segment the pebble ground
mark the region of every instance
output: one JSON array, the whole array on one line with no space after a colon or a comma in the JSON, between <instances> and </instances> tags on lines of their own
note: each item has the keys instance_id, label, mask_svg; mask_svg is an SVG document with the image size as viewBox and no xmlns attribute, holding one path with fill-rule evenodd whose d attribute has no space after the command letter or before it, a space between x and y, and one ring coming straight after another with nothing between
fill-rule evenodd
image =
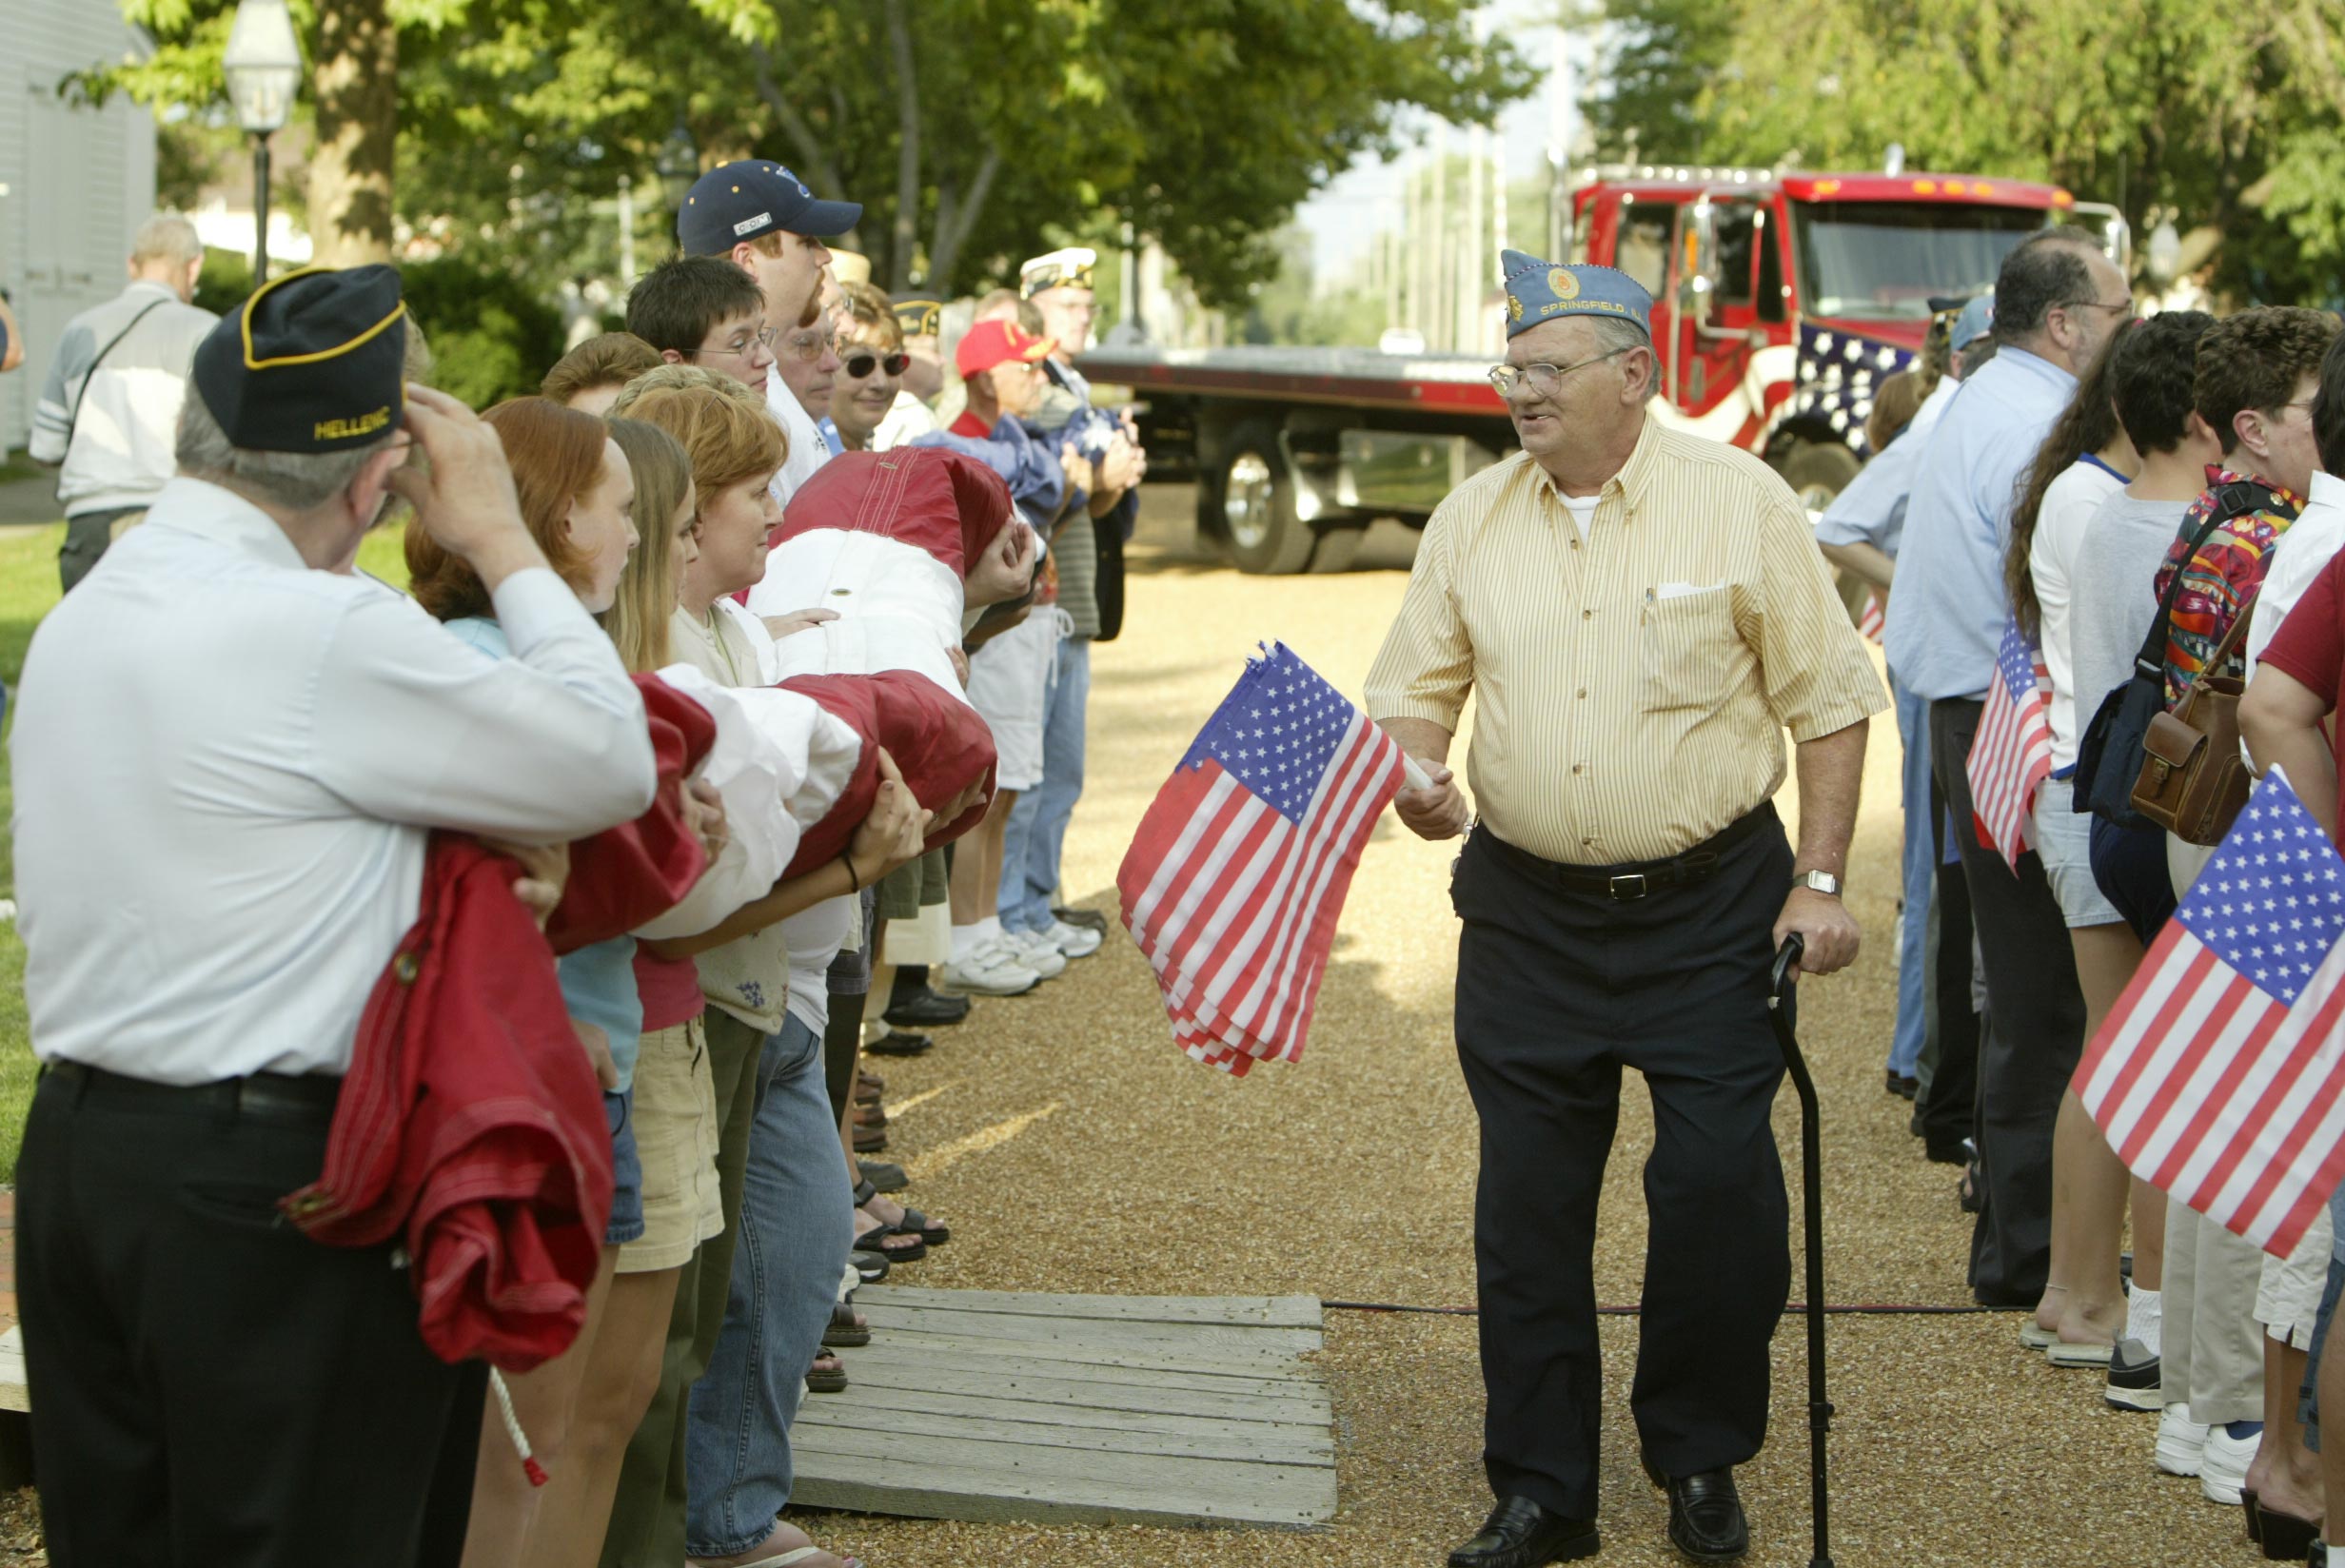
<instances>
[{"instance_id":1,"label":"pebble ground","mask_svg":"<svg viewBox=\"0 0 2345 1568\"><path fill-rule=\"evenodd\" d=\"M1168 1294L1314 1294L1330 1301L1470 1305L1476 1129L1450 1042L1455 931L1445 887L1453 847L1420 842L1387 816L1354 881L1304 1061L1234 1081L1192 1063L1171 1045L1149 970L1119 927L1103 952L1026 997L983 1003L924 1059L884 1062L894 1148L916 1181L913 1201L954 1227L955 1241L900 1276L920 1286ZM2238 1515L2150 1465L2154 1418L2107 1410L2093 1374L2058 1371L2017 1346L2017 1313L1831 1319L1833 1557L1842 1565L2247 1564ZM1331 1529L1315 1533L985 1525L823 1514L805 1519L818 1541L877 1568L1028 1564L1202 1568L1432 1568L1478 1526L1490 1502L1480 1467L1481 1390L1471 1318L1330 1311L1322 1362L1335 1409L1342 1512ZM1382 524L1347 574L1280 578L1242 577L1192 543L1186 487L1150 488L1122 638L1095 649L1088 786L1066 846L1066 886L1079 903L1112 911L1114 872L1144 808L1257 640L1281 638L1355 697L1403 593L1407 535ZM1828 1295L1833 1302L1963 1306L1968 1231L1949 1167L1926 1165L1881 1073L1896 1004L1891 940L1900 829L1894 725L1876 723L1849 897L1867 935L1857 968L1805 988L1802 1038L1823 1092ZM1753 1564L1810 1562L1803 1324L1787 1318L1776 1343L1775 1431L1741 1481L1754 1525ZM1637 1323L1605 1323L1606 1377L1600 1562L1623 1567L1681 1562L1665 1541L1665 1505L1638 1471L1626 1393ZM1630 1074L1605 1192L1596 1275L1603 1302L1636 1301L1646 1228L1638 1173L1650 1142L1650 1111ZM1799 1274L1798 1105L1786 1086L1776 1119L1793 1188L1795 1282Z\"/></svg>"}]
</instances>

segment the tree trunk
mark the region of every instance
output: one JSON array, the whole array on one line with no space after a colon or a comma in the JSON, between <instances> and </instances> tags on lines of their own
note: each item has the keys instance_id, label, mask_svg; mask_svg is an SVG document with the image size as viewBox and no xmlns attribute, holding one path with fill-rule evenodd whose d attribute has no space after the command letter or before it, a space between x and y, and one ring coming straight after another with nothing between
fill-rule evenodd
<instances>
[{"instance_id":1,"label":"tree trunk","mask_svg":"<svg viewBox=\"0 0 2345 1568\"><path fill-rule=\"evenodd\" d=\"M814 135L812 128L781 91L773 72L773 57L762 44L749 45L755 88L798 151L798 156L811 183L825 199L852 199L844 188L837 168ZM838 240L844 248L860 250L858 234L852 229Z\"/></svg>"},{"instance_id":2,"label":"tree trunk","mask_svg":"<svg viewBox=\"0 0 2345 1568\"><path fill-rule=\"evenodd\" d=\"M338 268L390 261L393 233L392 186L399 105L397 34L384 0L324 0L320 6L313 72L316 138L308 167L309 221L316 265Z\"/></svg>"},{"instance_id":3,"label":"tree trunk","mask_svg":"<svg viewBox=\"0 0 2345 1568\"><path fill-rule=\"evenodd\" d=\"M1004 162L998 147L989 147L974 178L966 200L948 201L949 187L940 189L938 215L930 268L932 288L940 291L950 289L959 253L975 225Z\"/></svg>"},{"instance_id":4,"label":"tree trunk","mask_svg":"<svg viewBox=\"0 0 2345 1568\"><path fill-rule=\"evenodd\" d=\"M920 133L918 87L913 43L901 0L885 0L884 14L897 83L899 110L899 138L897 206L891 241L891 289L899 294L911 289L919 201Z\"/></svg>"}]
</instances>

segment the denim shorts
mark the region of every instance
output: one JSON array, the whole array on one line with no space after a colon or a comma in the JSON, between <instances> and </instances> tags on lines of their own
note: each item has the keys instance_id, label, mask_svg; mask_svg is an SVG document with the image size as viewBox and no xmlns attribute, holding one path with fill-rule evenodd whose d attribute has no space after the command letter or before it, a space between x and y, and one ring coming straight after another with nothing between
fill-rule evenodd
<instances>
[{"instance_id":1,"label":"denim shorts","mask_svg":"<svg viewBox=\"0 0 2345 1568\"><path fill-rule=\"evenodd\" d=\"M605 1245L621 1245L642 1237L645 1227L642 1195L643 1174L631 1112L632 1091L602 1094L613 1147L615 1186L605 1235Z\"/></svg>"},{"instance_id":2,"label":"denim shorts","mask_svg":"<svg viewBox=\"0 0 2345 1568\"><path fill-rule=\"evenodd\" d=\"M2098 818L2073 811L2073 780L2064 778L2045 779L2033 808L2032 818L2038 853L2069 929L2118 924L2125 918L2102 892L2096 880L2090 855L2091 826Z\"/></svg>"}]
</instances>

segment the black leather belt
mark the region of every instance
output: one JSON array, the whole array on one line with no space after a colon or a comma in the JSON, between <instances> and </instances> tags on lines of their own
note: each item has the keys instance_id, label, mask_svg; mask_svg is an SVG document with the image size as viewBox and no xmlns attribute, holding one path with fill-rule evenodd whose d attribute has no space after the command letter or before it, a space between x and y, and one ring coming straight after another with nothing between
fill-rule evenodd
<instances>
[{"instance_id":1,"label":"black leather belt","mask_svg":"<svg viewBox=\"0 0 2345 1568\"><path fill-rule=\"evenodd\" d=\"M76 1062L59 1061L45 1065L42 1075L58 1079L79 1096L120 1101L141 1101L239 1111L296 1113L305 1117L330 1118L344 1082L339 1077L265 1073L192 1086L168 1085L123 1075Z\"/></svg>"},{"instance_id":2,"label":"black leather belt","mask_svg":"<svg viewBox=\"0 0 2345 1568\"><path fill-rule=\"evenodd\" d=\"M1606 897L1622 902L1637 900L1664 888L1700 883L1717 874L1726 852L1779 819L1771 801L1764 803L1681 855L1651 861L1593 868L1549 861L1491 835L1491 842L1529 871L1566 891Z\"/></svg>"}]
</instances>

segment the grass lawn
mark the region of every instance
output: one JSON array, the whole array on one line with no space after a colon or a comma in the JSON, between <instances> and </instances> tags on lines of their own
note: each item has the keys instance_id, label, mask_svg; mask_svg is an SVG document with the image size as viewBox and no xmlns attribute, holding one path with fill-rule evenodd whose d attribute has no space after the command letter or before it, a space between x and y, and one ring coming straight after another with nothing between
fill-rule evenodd
<instances>
[{"instance_id":1,"label":"grass lawn","mask_svg":"<svg viewBox=\"0 0 2345 1568\"><path fill-rule=\"evenodd\" d=\"M0 535L0 683L15 689L34 626L59 598L55 559L65 532L62 523L42 529ZM0 922L0 1180L11 1183L35 1072L23 990L24 950L13 922ZM390 528L370 536L361 549L361 568L403 587L407 578L399 531ZM0 897L13 898L12 833L0 833ZM12 797L5 753L0 751L0 820L12 815Z\"/></svg>"}]
</instances>

